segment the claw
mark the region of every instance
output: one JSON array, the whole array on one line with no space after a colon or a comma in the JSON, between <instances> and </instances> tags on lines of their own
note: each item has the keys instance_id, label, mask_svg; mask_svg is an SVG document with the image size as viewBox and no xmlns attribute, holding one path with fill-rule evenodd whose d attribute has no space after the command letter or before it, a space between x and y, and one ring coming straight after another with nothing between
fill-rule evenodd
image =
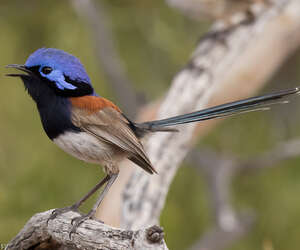
<instances>
[{"instance_id":1,"label":"claw","mask_svg":"<svg viewBox=\"0 0 300 250\"><path fill-rule=\"evenodd\" d=\"M72 227L69 233L69 237L71 240L71 235L76 232L76 230L85 220L92 219L92 218L94 214L95 213L88 213L88 214L73 218L71 222Z\"/></svg>"},{"instance_id":2,"label":"claw","mask_svg":"<svg viewBox=\"0 0 300 250\"><path fill-rule=\"evenodd\" d=\"M77 228L85 221L89 219L93 219L94 215L95 215L95 211L91 210L93 211L91 211L87 214L77 217L73 218L71 222L72 227L69 233L69 237L71 240L71 235L76 232ZM104 223L103 221L97 220L98 221L102 223Z\"/></svg>"},{"instance_id":3,"label":"claw","mask_svg":"<svg viewBox=\"0 0 300 250\"><path fill-rule=\"evenodd\" d=\"M78 212L78 208L73 205L71 206L70 206L62 208L54 209L51 214L47 220L47 226L48 224L49 221L54 219L58 216L64 213L71 211Z\"/></svg>"}]
</instances>

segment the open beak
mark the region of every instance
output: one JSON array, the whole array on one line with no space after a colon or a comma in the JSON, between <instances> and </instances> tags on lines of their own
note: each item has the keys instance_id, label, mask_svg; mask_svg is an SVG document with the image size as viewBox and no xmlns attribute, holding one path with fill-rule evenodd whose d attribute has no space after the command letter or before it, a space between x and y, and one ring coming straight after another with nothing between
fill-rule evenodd
<instances>
[{"instance_id":1,"label":"open beak","mask_svg":"<svg viewBox=\"0 0 300 250\"><path fill-rule=\"evenodd\" d=\"M16 77L27 76L29 74L33 74L32 73L25 65L14 64L10 64L5 67L7 68L14 68L24 72L28 74L22 74L23 73L15 74L6 74L6 76Z\"/></svg>"}]
</instances>

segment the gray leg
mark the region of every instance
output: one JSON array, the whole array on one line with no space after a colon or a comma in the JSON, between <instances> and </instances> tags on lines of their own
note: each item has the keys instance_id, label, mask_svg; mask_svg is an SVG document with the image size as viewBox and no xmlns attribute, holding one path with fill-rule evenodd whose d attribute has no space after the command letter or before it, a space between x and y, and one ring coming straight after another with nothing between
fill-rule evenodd
<instances>
[{"instance_id":1,"label":"gray leg","mask_svg":"<svg viewBox=\"0 0 300 250\"><path fill-rule=\"evenodd\" d=\"M66 212L70 211L74 211L78 212L78 209L83 202L85 201L100 188L107 182L112 178L108 175L107 175L97 184L83 197L77 202L74 204L70 206L62 208L56 209L53 211L51 215L47 221L47 223L51 220L55 219L58 216Z\"/></svg>"},{"instance_id":2,"label":"gray leg","mask_svg":"<svg viewBox=\"0 0 300 250\"><path fill-rule=\"evenodd\" d=\"M101 193L99 197L93 207L91 211L95 211L93 212L95 213L100 204L109 190L113 183L114 183L118 176L118 174L112 174L105 187Z\"/></svg>"},{"instance_id":3,"label":"gray leg","mask_svg":"<svg viewBox=\"0 0 300 250\"><path fill-rule=\"evenodd\" d=\"M86 220L89 219L93 218L95 214L98 207L107 193L110 188L114 182L117 178L118 177L118 173L116 174L107 175L108 178L107 183L100 195L93 207L89 212L88 214L78 217L74 218L72 221L73 226L69 234L70 239L71 238L71 234L75 232L78 226Z\"/></svg>"},{"instance_id":4,"label":"gray leg","mask_svg":"<svg viewBox=\"0 0 300 250\"><path fill-rule=\"evenodd\" d=\"M79 208L81 204L85 201L100 188L107 182L109 182L111 178L109 175L107 175L94 187L81 199L73 205L74 207Z\"/></svg>"}]
</instances>

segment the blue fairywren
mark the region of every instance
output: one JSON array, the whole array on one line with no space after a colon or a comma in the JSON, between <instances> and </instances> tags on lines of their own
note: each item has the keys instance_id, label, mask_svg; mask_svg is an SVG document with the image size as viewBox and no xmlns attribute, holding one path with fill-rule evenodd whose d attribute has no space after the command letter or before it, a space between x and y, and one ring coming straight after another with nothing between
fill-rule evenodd
<instances>
[{"instance_id":1,"label":"blue fairywren","mask_svg":"<svg viewBox=\"0 0 300 250\"><path fill-rule=\"evenodd\" d=\"M6 67L18 69L22 73L6 74L9 76L21 78L29 94L36 103L44 130L49 138L64 151L83 161L102 165L107 175L89 192L81 199L73 205L68 207L54 210L50 219L54 219L57 215L71 210L78 211L79 206L104 184L105 186L97 201L88 214L75 218L71 233L85 220L94 216L97 208L107 192L118 176L119 169L118 164L122 159L127 158L150 174L156 173L140 141L141 137L150 132L163 131L177 131L169 126L201 121L257 110L262 110L275 103L284 103L282 98L299 93L298 87L274 93L233 102L182 115L160 120L137 123L130 121L114 103L96 94L92 86L90 79L83 66L77 58L61 50L50 48L41 48L31 54L24 65L11 64Z\"/></svg>"}]
</instances>

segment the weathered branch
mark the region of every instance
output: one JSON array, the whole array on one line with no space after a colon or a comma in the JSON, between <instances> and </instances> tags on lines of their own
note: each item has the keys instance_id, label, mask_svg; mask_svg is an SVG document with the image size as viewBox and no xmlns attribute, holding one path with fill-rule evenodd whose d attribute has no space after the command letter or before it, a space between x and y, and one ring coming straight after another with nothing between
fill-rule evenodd
<instances>
[{"instance_id":1,"label":"weathered branch","mask_svg":"<svg viewBox=\"0 0 300 250\"><path fill-rule=\"evenodd\" d=\"M295 0L277 0L265 10L256 14L255 21L236 27L232 30L223 34L221 42L212 38L202 39L187 67L177 74L167 95L158 113L158 119L203 108L208 104L216 104L211 100L212 96L222 103L229 97L233 98L247 96L264 83L290 53L299 45L300 39L299 33L300 23L300 2ZM166 198L169 186L180 164L187 153L194 134L195 125L180 126L181 133L166 134L155 134L151 136L146 144L146 148L152 162L160 174L151 177L136 169L129 182L123 196L122 217L122 225L126 228L134 229L157 223ZM269 62L260 65L260 61ZM285 42L288 38L289 43Z\"/></svg>"},{"instance_id":2,"label":"weathered branch","mask_svg":"<svg viewBox=\"0 0 300 250\"><path fill-rule=\"evenodd\" d=\"M159 249L166 250L168 249L163 239L163 232L160 227L154 226L146 229L142 229L135 231L118 229L106 225L100 222L93 220L87 220L77 228L76 232L69 236L69 233L72 227L71 222L72 218L80 215L74 212L69 212L60 216L53 220L49 221L47 226L47 221L53 210L50 210L45 212L34 215L26 224L16 237L7 245L6 250L39 249L84 249L88 250L95 249L105 249L109 250L132 249L132 250L149 249L157 250Z\"/></svg>"}]
</instances>

